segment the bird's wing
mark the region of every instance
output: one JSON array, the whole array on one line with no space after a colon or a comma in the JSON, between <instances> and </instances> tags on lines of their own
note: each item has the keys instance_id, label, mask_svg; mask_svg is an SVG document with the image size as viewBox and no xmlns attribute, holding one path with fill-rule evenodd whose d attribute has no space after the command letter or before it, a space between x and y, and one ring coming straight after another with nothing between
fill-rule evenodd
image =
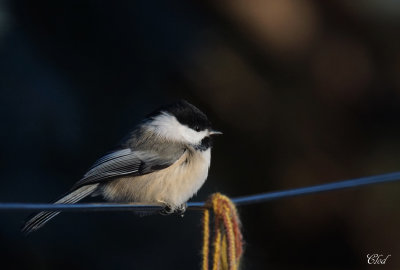
<instances>
[{"instance_id":1,"label":"bird's wing","mask_svg":"<svg viewBox=\"0 0 400 270\"><path fill-rule=\"evenodd\" d=\"M160 153L152 151L135 151L129 148L118 150L110 153L96 161L94 164L84 176L84 177L73 186L73 190L85 185L106 181L119 176L130 175L137 176L146 174L166 168L170 166L174 163L181 157L185 150L181 148L171 151Z\"/></svg>"}]
</instances>

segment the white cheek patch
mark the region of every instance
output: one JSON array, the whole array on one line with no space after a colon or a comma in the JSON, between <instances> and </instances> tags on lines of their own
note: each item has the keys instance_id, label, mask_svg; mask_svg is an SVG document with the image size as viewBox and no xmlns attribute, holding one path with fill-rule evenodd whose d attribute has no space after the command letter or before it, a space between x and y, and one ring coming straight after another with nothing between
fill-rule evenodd
<instances>
[{"instance_id":1,"label":"white cheek patch","mask_svg":"<svg viewBox=\"0 0 400 270\"><path fill-rule=\"evenodd\" d=\"M160 115L154 118L149 124L149 128L151 128L153 132L155 132L160 136L171 140L183 142L193 144L199 144L204 137L208 136L208 131L206 130L198 132L182 124L177 120L175 116L169 114L164 112Z\"/></svg>"},{"instance_id":2,"label":"white cheek patch","mask_svg":"<svg viewBox=\"0 0 400 270\"><path fill-rule=\"evenodd\" d=\"M181 125L182 126L181 133L184 138L189 142L192 144L197 144L201 142L203 138L207 136L208 135L208 131L206 130L198 132L185 126Z\"/></svg>"}]
</instances>

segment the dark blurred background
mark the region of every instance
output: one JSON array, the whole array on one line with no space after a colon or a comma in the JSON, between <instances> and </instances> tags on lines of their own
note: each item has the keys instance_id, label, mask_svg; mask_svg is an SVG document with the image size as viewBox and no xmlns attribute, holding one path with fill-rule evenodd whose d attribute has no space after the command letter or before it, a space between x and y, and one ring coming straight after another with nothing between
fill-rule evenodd
<instances>
[{"instance_id":1,"label":"dark blurred background","mask_svg":"<svg viewBox=\"0 0 400 270\"><path fill-rule=\"evenodd\" d=\"M0 0L0 202L48 202L67 191L97 158L114 147L119 141L143 116L159 106L179 98L185 98L206 112L216 128L225 133L215 141L212 166L208 180L194 200L202 200L215 191L236 196L304 186L400 170L400 3L394 0L326 1L299 0L135 1ZM392 254L382 269L400 269L400 183L393 183L289 199L240 208L246 245L242 269L373 269L379 266L368 266L366 254ZM139 217L129 212L63 213L38 232L26 238L18 231L28 213L0 213L0 269L199 269L201 244L200 213L188 212L184 218L173 216L157 216Z\"/></svg>"}]
</instances>

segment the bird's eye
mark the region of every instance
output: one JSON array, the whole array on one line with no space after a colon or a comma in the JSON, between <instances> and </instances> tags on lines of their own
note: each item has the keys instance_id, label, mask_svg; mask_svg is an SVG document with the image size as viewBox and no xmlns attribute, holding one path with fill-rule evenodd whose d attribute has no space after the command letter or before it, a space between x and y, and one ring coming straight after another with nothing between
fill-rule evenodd
<instances>
[{"instance_id":1,"label":"bird's eye","mask_svg":"<svg viewBox=\"0 0 400 270\"><path fill-rule=\"evenodd\" d=\"M199 126L196 126L194 127L195 131L199 132L201 130Z\"/></svg>"}]
</instances>

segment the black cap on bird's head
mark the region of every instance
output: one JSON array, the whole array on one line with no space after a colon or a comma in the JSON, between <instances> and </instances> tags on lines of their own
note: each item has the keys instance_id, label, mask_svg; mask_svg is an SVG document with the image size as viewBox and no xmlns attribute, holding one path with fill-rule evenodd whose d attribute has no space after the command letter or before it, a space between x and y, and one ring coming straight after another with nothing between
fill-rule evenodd
<instances>
[{"instance_id":1,"label":"black cap on bird's head","mask_svg":"<svg viewBox=\"0 0 400 270\"><path fill-rule=\"evenodd\" d=\"M190 103L185 100L181 100L161 107L152 113L148 115L149 119L159 115L163 113L167 113L175 117L181 124L186 126L198 132L206 130L210 130L210 135L219 134L223 134L220 132L211 130L211 123L208 119L206 115L199 109Z\"/></svg>"}]
</instances>

